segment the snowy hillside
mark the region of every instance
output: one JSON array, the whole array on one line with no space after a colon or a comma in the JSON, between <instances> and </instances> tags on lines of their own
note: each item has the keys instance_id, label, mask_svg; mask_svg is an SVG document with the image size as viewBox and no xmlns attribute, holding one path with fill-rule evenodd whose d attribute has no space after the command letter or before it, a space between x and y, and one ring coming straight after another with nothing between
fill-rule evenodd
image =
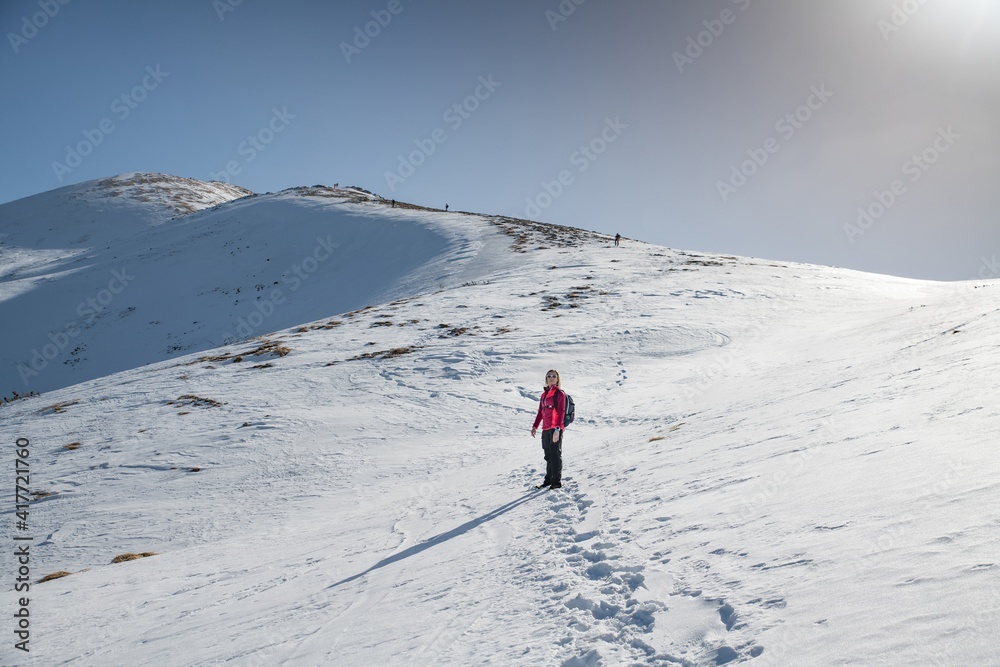
<instances>
[{"instance_id":1,"label":"snowy hillside","mask_svg":"<svg viewBox=\"0 0 1000 667\"><path fill-rule=\"evenodd\" d=\"M272 195L247 196L248 191L226 184L142 174L95 181L0 206L0 223L6 235L0 239L0 321L21 323L5 332L0 358L0 391L3 396L50 390L195 351L205 351L232 340L243 339L363 306L382 296L406 294L405 278L421 289L448 285L457 275L480 270L465 264L484 243L479 233L456 236L460 216L448 216L451 223L429 228L426 213L361 204L373 199L350 189L299 188ZM438 261L416 276L410 275L433 256Z\"/></svg>"},{"instance_id":2,"label":"snowy hillside","mask_svg":"<svg viewBox=\"0 0 1000 667\"><path fill-rule=\"evenodd\" d=\"M90 380L69 387L74 371L51 372L53 391L0 406L5 440L30 439L31 537L31 654L16 651L9 632L2 664L159 665L995 665L1000 597L998 410L994 396L1000 384L998 282L929 283L820 267L677 251L626 240L620 248L590 232L497 218L399 208L325 189L308 188L239 200L161 223L75 266L68 253L43 266L34 244L22 278L3 281L3 340L19 335L8 323L72 290L55 310L68 310L126 257L137 276L93 329ZM528 434L545 372L557 367L578 409L564 446L564 488L536 492L544 467L540 443ZM338 245L253 334L276 332L220 347L218 330L257 304L253 284L290 279L289 266L311 255L321 233ZM23 358L26 340L4 346L4 366ZM26 252L5 238L3 261ZM168 332L190 348L165 353ZM6 587L3 609L16 610L18 595ZM124 553L155 555L112 565ZM58 570L71 575L34 584ZM16 571L8 548L3 568Z\"/></svg>"}]
</instances>

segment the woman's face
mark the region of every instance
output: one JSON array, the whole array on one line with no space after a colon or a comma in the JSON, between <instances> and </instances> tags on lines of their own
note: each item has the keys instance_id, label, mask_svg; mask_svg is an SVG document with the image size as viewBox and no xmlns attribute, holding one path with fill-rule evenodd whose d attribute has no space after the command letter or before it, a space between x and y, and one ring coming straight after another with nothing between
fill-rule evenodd
<instances>
[{"instance_id":1,"label":"woman's face","mask_svg":"<svg viewBox=\"0 0 1000 667\"><path fill-rule=\"evenodd\" d=\"M557 384L559 379L557 373L550 372L546 374L546 387Z\"/></svg>"}]
</instances>

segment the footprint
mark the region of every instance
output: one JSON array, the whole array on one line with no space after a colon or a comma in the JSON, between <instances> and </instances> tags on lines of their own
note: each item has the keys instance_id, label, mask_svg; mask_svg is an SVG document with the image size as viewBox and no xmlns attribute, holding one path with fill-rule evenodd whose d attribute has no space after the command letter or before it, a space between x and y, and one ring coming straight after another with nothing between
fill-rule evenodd
<instances>
[{"instance_id":1,"label":"footprint","mask_svg":"<svg viewBox=\"0 0 1000 667\"><path fill-rule=\"evenodd\" d=\"M735 650L728 646L724 646L719 648L716 655L716 665L721 665L729 663L737 659L739 655Z\"/></svg>"},{"instance_id":2,"label":"footprint","mask_svg":"<svg viewBox=\"0 0 1000 667\"><path fill-rule=\"evenodd\" d=\"M613 574L614 570L610 564L606 562L600 562L586 568L586 576L592 580L601 580L609 578Z\"/></svg>"},{"instance_id":3,"label":"footprint","mask_svg":"<svg viewBox=\"0 0 1000 667\"><path fill-rule=\"evenodd\" d=\"M726 631L731 631L736 624L737 616L733 607L729 604L724 602L719 610L720 619L726 627Z\"/></svg>"}]
</instances>

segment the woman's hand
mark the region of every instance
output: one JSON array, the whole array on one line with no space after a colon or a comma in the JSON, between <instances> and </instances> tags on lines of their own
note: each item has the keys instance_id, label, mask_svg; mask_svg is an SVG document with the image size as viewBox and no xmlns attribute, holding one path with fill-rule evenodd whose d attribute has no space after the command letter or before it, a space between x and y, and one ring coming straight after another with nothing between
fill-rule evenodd
<instances>
[{"instance_id":1,"label":"woman's hand","mask_svg":"<svg viewBox=\"0 0 1000 667\"><path fill-rule=\"evenodd\" d=\"M552 439L553 443L559 442L561 430L559 429L555 429Z\"/></svg>"},{"instance_id":2,"label":"woman's hand","mask_svg":"<svg viewBox=\"0 0 1000 667\"><path fill-rule=\"evenodd\" d=\"M532 428L531 431L531 435L533 438L536 437L536 428Z\"/></svg>"}]
</instances>

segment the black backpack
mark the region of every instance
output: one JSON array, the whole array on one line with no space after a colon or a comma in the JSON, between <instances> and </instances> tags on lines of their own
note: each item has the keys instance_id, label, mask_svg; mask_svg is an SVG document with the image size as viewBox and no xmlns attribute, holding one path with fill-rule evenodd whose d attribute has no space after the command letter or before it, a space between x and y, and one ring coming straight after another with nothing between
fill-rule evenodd
<instances>
[{"instance_id":1,"label":"black backpack","mask_svg":"<svg viewBox=\"0 0 1000 667\"><path fill-rule=\"evenodd\" d=\"M564 391L563 392L565 400L564 427L569 425L575 420L575 405L573 400L569 394Z\"/></svg>"}]
</instances>

